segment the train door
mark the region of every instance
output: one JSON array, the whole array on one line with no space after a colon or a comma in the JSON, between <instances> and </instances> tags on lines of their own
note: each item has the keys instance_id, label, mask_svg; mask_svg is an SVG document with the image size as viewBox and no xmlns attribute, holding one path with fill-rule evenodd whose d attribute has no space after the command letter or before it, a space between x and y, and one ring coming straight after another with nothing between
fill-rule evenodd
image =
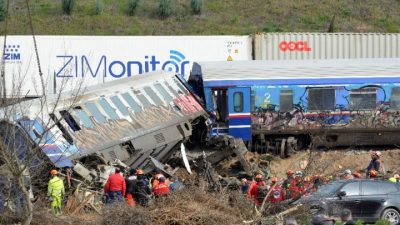
<instances>
[{"instance_id":1,"label":"train door","mask_svg":"<svg viewBox=\"0 0 400 225\"><path fill-rule=\"evenodd\" d=\"M228 115L229 135L239 138L241 138L245 141L251 141L251 124L250 101L250 87L234 87L228 89Z\"/></svg>"}]
</instances>

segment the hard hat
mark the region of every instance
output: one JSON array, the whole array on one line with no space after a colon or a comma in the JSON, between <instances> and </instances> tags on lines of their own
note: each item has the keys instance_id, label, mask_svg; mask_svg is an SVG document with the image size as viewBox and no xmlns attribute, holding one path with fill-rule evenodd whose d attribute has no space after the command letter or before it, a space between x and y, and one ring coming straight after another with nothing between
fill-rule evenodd
<instances>
[{"instance_id":1,"label":"hard hat","mask_svg":"<svg viewBox=\"0 0 400 225\"><path fill-rule=\"evenodd\" d=\"M247 183L247 179L246 178L242 178L241 180L242 184L246 184Z\"/></svg>"},{"instance_id":2,"label":"hard hat","mask_svg":"<svg viewBox=\"0 0 400 225\"><path fill-rule=\"evenodd\" d=\"M293 175L294 173L294 171L289 169L287 172L287 175Z\"/></svg>"},{"instance_id":3,"label":"hard hat","mask_svg":"<svg viewBox=\"0 0 400 225\"><path fill-rule=\"evenodd\" d=\"M296 171L295 175L298 176L302 176L303 174L303 172L301 171Z\"/></svg>"},{"instance_id":4,"label":"hard hat","mask_svg":"<svg viewBox=\"0 0 400 225\"><path fill-rule=\"evenodd\" d=\"M54 169L53 168L50 172L51 175L57 175L58 173L58 171Z\"/></svg>"},{"instance_id":5,"label":"hard hat","mask_svg":"<svg viewBox=\"0 0 400 225\"><path fill-rule=\"evenodd\" d=\"M350 169L346 169L344 172L344 174L349 175L351 174L351 170Z\"/></svg>"},{"instance_id":6,"label":"hard hat","mask_svg":"<svg viewBox=\"0 0 400 225\"><path fill-rule=\"evenodd\" d=\"M381 157L382 153L380 151L376 151L376 156Z\"/></svg>"},{"instance_id":7,"label":"hard hat","mask_svg":"<svg viewBox=\"0 0 400 225\"><path fill-rule=\"evenodd\" d=\"M140 175L144 174L143 170L139 169L136 170L136 175Z\"/></svg>"},{"instance_id":8,"label":"hard hat","mask_svg":"<svg viewBox=\"0 0 400 225\"><path fill-rule=\"evenodd\" d=\"M374 170L372 170L369 172L371 178L372 177L376 177L377 176L377 172Z\"/></svg>"},{"instance_id":9,"label":"hard hat","mask_svg":"<svg viewBox=\"0 0 400 225\"><path fill-rule=\"evenodd\" d=\"M273 183L275 183L279 180L275 177L271 179L272 184Z\"/></svg>"}]
</instances>

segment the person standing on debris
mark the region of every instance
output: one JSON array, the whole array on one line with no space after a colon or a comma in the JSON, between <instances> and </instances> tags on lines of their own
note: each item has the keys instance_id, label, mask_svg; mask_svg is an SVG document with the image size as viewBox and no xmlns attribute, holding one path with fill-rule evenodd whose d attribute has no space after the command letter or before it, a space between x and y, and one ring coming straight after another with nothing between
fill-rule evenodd
<instances>
[{"instance_id":1,"label":"person standing on debris","mask_svg":"<svg viewBox=\"0 0 400 225\"><path fill-rule=\"evenodd\" d=\"M246 178L242 178L241 181L241 189L242 193L246 195L248 192L250 187L250 183Z\"/></svg>"},{"instance_id":2,"label":"person standing on debris","mask_svg":"<svg viewBox=\"0 0 400 225\"><path fill-rule=\"evenodd\" d=\"M143 171L141 169L137 169L139 170L136 170L137 179L134 185L134 196L133 196L137 203L142 206L147 206L148 202L150 198L149 196L151 193L148 182L145 176Z\"/></svg>"},{"instance_id":3,"label":"person standing on debris","mask_svg":"<svg viewBox=\"0 0 400 225\"><path fill-rule=\"evenodd\" d=\"M58 214L61 213L62 201L63 198L65 194L64 182L57 176L58 172L58 171L54 169L50 171L52 177L49 182L48 185L48 192L47 194L50 199L51 203L51 207L54 214Z\"/></svg>"},{"instance_id":4,"label":"person standing on debris","mask_svg":"<svg viewBox=\"0 0 400 225\"><path fill-rule=\"evenodd\" d=\"M253 185L252 186L250 190L250 195L253 199L256 205L257 206L261 206L262 203L268 192L268 188L264 180L263 181L263 177L261 174L257 174L255 178L255 184Z\"/></svg>"},{"instance_id":5,"label":"person standing on debris","mask_svg":"<svg viewBox=\"0 0 400 225\"><path fill-rule=\"evenodd\" d=\"M134 169L130 169L129 172L129 176L125 179L126 185L126 195L124 196L125 198L126 203L130 206L134 206L135 204L134 197L134 188L137 178L136 174L136 170Z\"/></svg>"},{"instance_id":6,"label":"person standing on debris","mask_svg":"<svg viewBox=\"0 0 400 225\"><path fill-rule=\"evenodd\" d=\"M272 185L272 190L270 191L269 198L268 197L269 202L274 203L279 203L285 200L285 192L283 188L279 185L277 183L278 179L274 177L274 178L271 179Z\"/></svg>"},{"instance_id":7,"label":"person standing on debris","mask_svg":"<svg viewBox=\"0 0 400 225\"><path fill-rule=\"evenodd\" d=\"M126 189L126 185L124 177L121 174L120 168L117 167L114 174L110 175L106 183L104 191L107 196L107 203L113 203L116 199L119 203L123 201L123 196L125 196Z\"/></svg>"},{"instance_id":8,"label":"person standing on debris","mask_svg":"<svg viewBox=\"0 0 400 225\"><path fill-rule=\"evenodd\" d=\"M383 173L383 167L381 160L380 162L381 154L379 151L372 151L371 154L371 160L367 168L367 172L366 176L372 178L374 173L377 175L381 173Z\"/></svg>"},{"instance_id":9,"label":"person standing on debris","mask_svg":"<svg viewBox=\"0 0 400 225\"><path fill-rule=\"evenodd\" d=\"M294 178L294 171L289 169L286 174L287 174L287 179L283 181L282 187L286 192L286 196L288 199L291 198L290 192L289 189L290 184Z\"/></svg>"},{"instance_id":10,"label":"person standing on debris","mask_svg":"<svg viewBox=\"0 0 400 225\"><path fill-rule=\"evenodd\" d=\"M168 195L170 192L169 186L166 182L166 178L162 175L160 176L158 176L158 182L153 188L153 193L155 197L159 197Z\"/></svg>"}]
</instances>

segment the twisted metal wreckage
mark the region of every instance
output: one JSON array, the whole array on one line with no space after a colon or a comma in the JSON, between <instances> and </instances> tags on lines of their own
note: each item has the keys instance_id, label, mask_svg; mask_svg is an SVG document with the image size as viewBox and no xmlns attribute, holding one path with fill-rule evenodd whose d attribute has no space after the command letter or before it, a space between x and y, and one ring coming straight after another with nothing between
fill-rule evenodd
<instances>
[{"instance_id":1,"label":"twisted metal wreckage","mask_svg":"<svg viewBox=\"0 0 400 225\"><path fill-rule=\"evenodd\" d=\"M85 183L90 186L100 188L107 179L114 166L140 168L147 172L151 172L156 166L168 174L173 174L172 170L166 168L164 164L182 144L186 143L193 134L192 140L211 143L218 143L221 150L208 156L206 160L210 163L216 163L224 159L227 155L234 154L239 156L247 172L249 167L243 156L247 150L243 142L228 136L211 140L207 139L203 129L207 127L208 114L198 100L189 90L185 83L179 76L169 72L154 72L147 74L118 80L89 88L83 93L68 93L52 97L48 95L48 104L43 108L43 99L36 99L19 103L20 107L10 106L2 109L2 122L10 125L17 131L25 134L29 142L39 147L52 165L65 173L69 184L74 182ZM1 183L5 186L11 181L4 176ZM14 108L22 108L26 111L14 112Z\"/></svg>"}]
</instances>

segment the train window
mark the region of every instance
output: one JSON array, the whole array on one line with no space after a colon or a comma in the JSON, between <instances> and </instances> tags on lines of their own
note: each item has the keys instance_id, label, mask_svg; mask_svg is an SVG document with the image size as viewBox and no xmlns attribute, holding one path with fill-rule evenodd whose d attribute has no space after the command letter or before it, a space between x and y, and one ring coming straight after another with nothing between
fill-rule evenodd
<instances>
[{"instance_id":1,"label":"train window","mask_svg":"<svg viewBox=\"0 0 400 225\"><path fill-rule=\"evenodd\" d=\"M233 103L234 111L237 112L242 112L243 110L243 93L241 92L234 92L233 97Z\"/></svg>"},{"instance_id":2,"label":"train window","mask_svg":"<svg viewBox=\"0 0 400 225\"><path fill-rule=\"evenodd\" d=\"M134 90L134 92L141 103L145 108L149 108L151 105L151 104L146 97L142 94L140 90Z\"/></svg>"},{"instance_id":3,"label":"train window","mask_svg":"<svg viewBox=\"0 0 400 225\"><path fill-rule=\"evenodd\" d=\"M124 116L128 116L129 114L128 108L125 106L119 98L118 96L111 96L110 98L113 103L117 108Z\"/></svg>"},{"instance_id":4,"label":"train window","mask_svg":"<svg viewBox=\"0 0 400 225\"><path fill-rule=\"evenodd\" d=\"M392 90L391 98L390 101L390 105L392 109L400 109L400 87L393 87Z\"/></svg>"},{"instance_id":5,"label":"train window","mask_svg":"<svg viewBox=\"0 0 400 225\"><path fill-rule=\"evenodd\" d=\"M65 128L60 122L54 114L49 114L50 118L52 119L55 124L59 129L62 133L62 136L66 139L68 143L73 144L73 139L66 129ZM78 125L79 129L80 131L80 128ZM74 131L76 131L75 129Z\"/></svg>"},{"instance_id":6,"label":"train window","mask_svg":"<svg viewBox=\"0 0 400 225\"><path fill-rule=\"evenodd\" d=\"M154 86L164 99L165 101L169 103L170 102L173 100L172 96L168 93L160 83L156 83Z\"/></svg>"},{"instance_id":7,"label":"train window","mask_svg":"<svg viewBox=\"0 0 400 225\"><path fill-rule=\"evenodd\" d=\"M175 96L179 96L178 92L174 89L173 89L169 83L168 82L164 82L164 83L173 94Z\"/></svg>"},{"instance_id":8,"label":"train window","mask_svg":"<svg viewBox=\"0 0 400 225\"><path fill-rule=\"evenodd\" d=\"M311 88L309 89L308 90L308 110L334 110L335 106L335 89L331 88Z\"/></svg>"},{"instance_id":9,"label":"train window","mask_svg":"<svg viewBox=\"0 0 400 225\"><path fill-rule=\"evenodd\" d=\"M125 101L127 102L134 112L140 112L142 110L141 107L133 98L129 93L125 93L121 94Z\"/></svg>"},{"instance_id":10,"label":"train window","mask_svg":"<svg viewBox=\"0 0 400 225\"><path fill-rule=\"evenodd\" d=\"M148 86L147 86L143 88L146 93L152 100L156 105L161 105L165 104L163 102L152 89Z\"/></svg>"},{"instance_id":11,"label":"train window","mask_svg":"<svg viewBox=\"0 0 400 225\"><path fill-rule=\"evenodd\" d=\"M292 110L293 108L293 90L281 90L280 93L280 111L283 112L287 112Z\"/></svg>"},{"instance_id":12,"label":"train window","mask_svg":"<svg viewBox=\"0 0 400 225\"><path fill-rule=\"evenodd\" d=\"M352 110L371 110L376 108L377 93L376 89L367 88L365 89L359 89L351 90L349 96L349 109Z\"/></svg>"},{"instance_id":13,"label":"train window","mask_svg":"<svg viewBox=\"0 0 400 225\"><path fill-rule=\"evenodd\" d=\"M85 104L87 108L94 117L99 123L104 123L106 122L106 118L105 117L99 110L93 102L88 102Z\"/></svg>"},{"instance_id":14,"label":"train window","mask_svg":"<svg viewBox=\"0 0 400 225\"><path fill-rule=\"evenodd\" d=\"M60 113L63 118L73 131L78 131L82 129L80 127L73 117L68 111L64 110L60 111Z\"/></svg>"},{"instance_id":15,"label":"train window","mask_svg":"<svg viewBox=\"0 0 400 225\"><path fill-rule=\"evenodd\" d=\"M186 95L188 94L188 91L187 90L180 81L175 78L173 79L175 83L182 92Z\"/></svg>"},{"instance_id":16,"label":"train window","mask_svg":"<svg viewBox=\"0 0 400 225\"><path fill-rule=\"evenodd\" d=\"M108 115L110 118L114 120L119 119L119 118L116 112L115 113L115 109L103 98L99 100L99 103L103 109Z\"/></svg>"},{"instance_id":17,"label":"train window","mask_svg":"<svg viewBox=\"0 0 400 225\"><path fill-rule=\"evenodd\" d=\"M92 128L94 127L94 125L91 120L87 113L78 106L79 107L75 107L74 110L75 113L83 124L83 125L87 127Z\"/></svg>"}]
</instances>

